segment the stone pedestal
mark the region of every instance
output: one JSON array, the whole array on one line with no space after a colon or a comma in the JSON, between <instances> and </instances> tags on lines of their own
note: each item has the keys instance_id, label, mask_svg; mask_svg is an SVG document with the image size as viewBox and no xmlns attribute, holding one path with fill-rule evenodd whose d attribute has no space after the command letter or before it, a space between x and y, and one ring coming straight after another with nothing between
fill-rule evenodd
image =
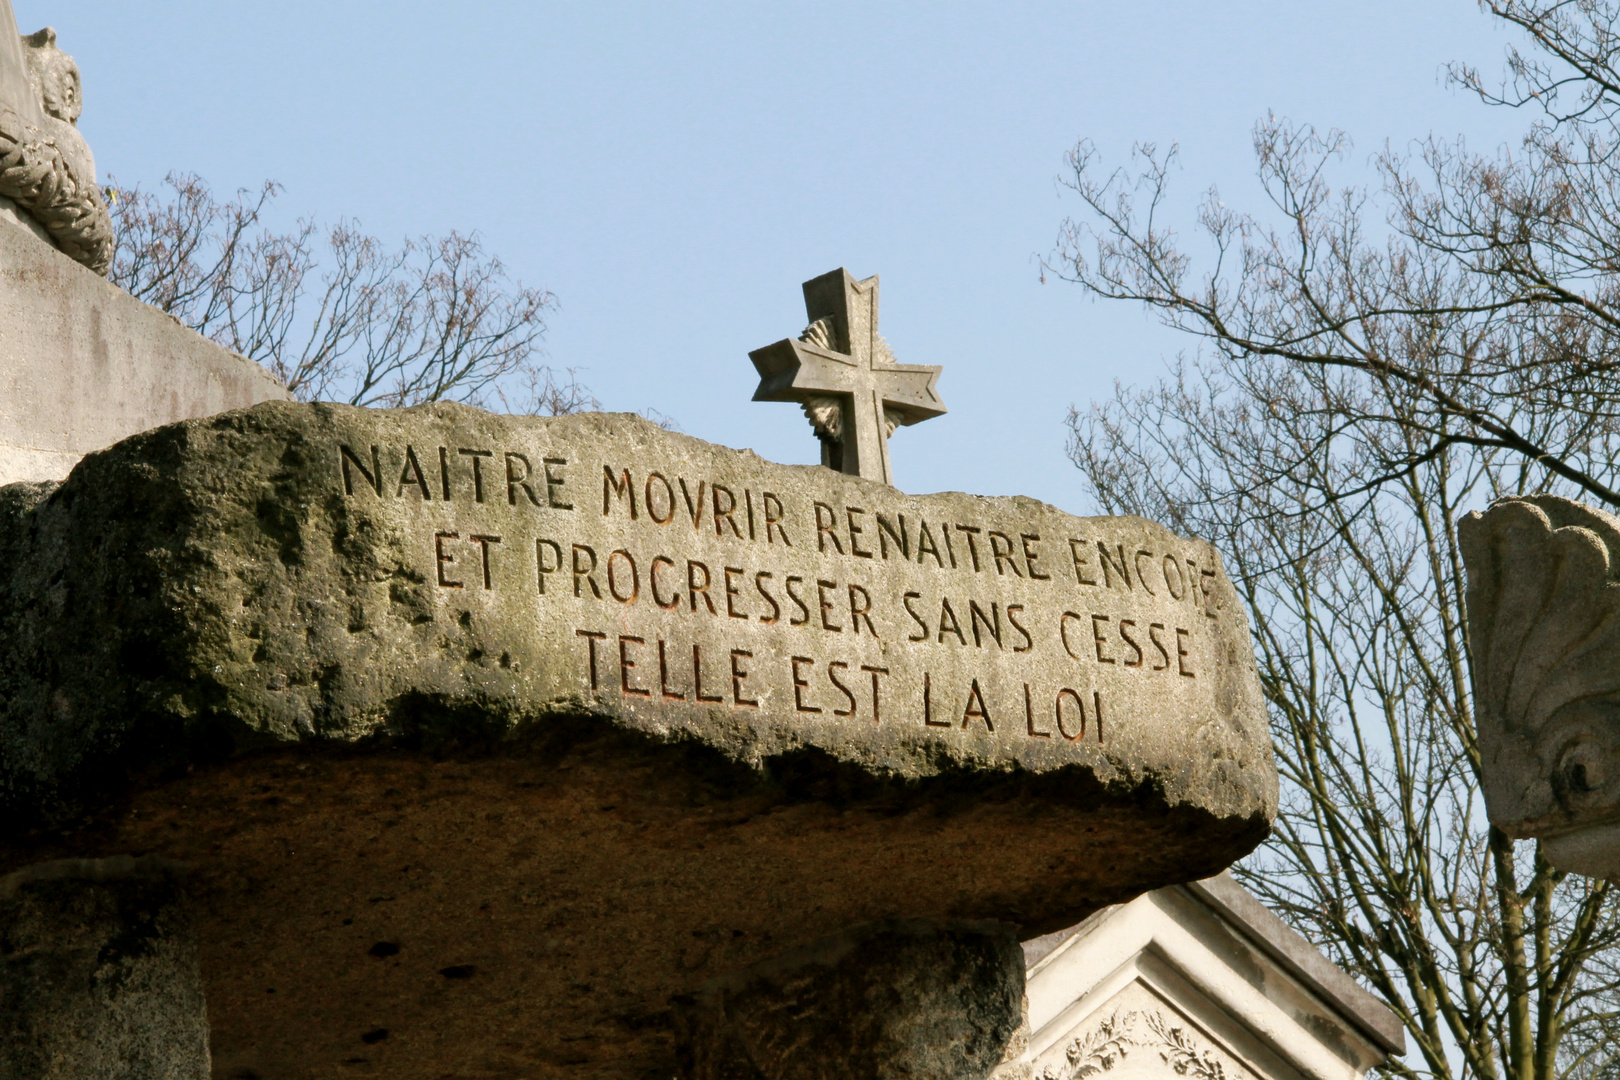
<instances>
[{"instance_id":1,"label":"stone pedestal","mask_svg":"<svg viewBox=\"0 0 1620 1080\"><path fill-rule=\"evenodd\" d=\"M0 878L0 1077L15 1080L207 1080L210 1074L208 1031L193 920L176 865L159 859L120 858L52 861Z\"/></svg>"},{"instance_id":2,"label":"stone pedestal","mask_svg":"<svg viewBox=\"0 0 1620 1080\"><path fill-rule=\"evenodd\" d=\"M290 396L263 367L201 336L162 311L135 298L34 236L0 195L0 482L62 480L81 457L150 427Z\"/></svg>"},{"instance_id":3,"label":"stone pedestal","mask_svg":"<svg viewBox=\"0 0 1620 1080\"><path fill-rule=\"evenodd\" d=\"M673 1004L677 1053L684 1080L832 1080L853 1076L883 1080L926 1076L932 1080L984 1080L1000 1062L1022 1019L1023 954L1012 925L988 921L889 919L856 927L715 980Z\"/></svg>"}]
</instances>

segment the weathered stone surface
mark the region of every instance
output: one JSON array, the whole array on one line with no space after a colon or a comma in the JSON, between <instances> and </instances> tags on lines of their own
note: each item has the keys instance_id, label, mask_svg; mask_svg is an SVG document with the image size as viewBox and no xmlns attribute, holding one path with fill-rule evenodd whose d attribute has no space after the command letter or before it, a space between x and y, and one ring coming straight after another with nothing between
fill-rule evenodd
<instances>
[{"instance_id":1,"label":"weathered stone surface","mask_svg":"<svg viewBox=\"0 0 1620 1080\"><path fill-rule=\"evenodd\" d=\"M64 485L4 488L0 629L0 766L14 811L122 788L121 803L0 842L0 867L47 856L158 851L197 865L202 950L218 1068L267 1076L335 1069L352 1057L394 1077L437 1077L447 1070L631 1077L674 1067L667 999L710 978L860 922L889 918L993 918L1042 933L1151 887L1217 872L1264 837L1277 784L1242 612L1211 548L1136 519L1079 519L1027 500L910 495L817 467L786 467L664 431L635 417L510 418L449 404L394 412L273 403L146 433L84 460Z\"/></svg>"},{"instance_id":2,"label":"weathered stone surface","mask_svg":"<svg viewBox=\"0 0 1620 1080\"><path fill-rule=\"evenodd\" d=\"M1469 513L1457 526L1467 568L1473 683L1485 798L1491 822L1513 837L1540 837L1549 860L1562 869L1620 879L1620 518L1556 495L1501 499L1483 513Z\"/></svg>"},{"instance_id":3,"label":"weathered stone surface","mask_svg":"<svg viewBox=\"0 0 1620 1080\"><path fill-rule=\"evenodd\" d=\"M210 1074L208 1034L193 921L178 868L161 860L124 858L100 860L66 860L27 868L0 879L0 1075L10 1080L206 1080Z\"/></svg>"},{"instance_id":4,"label":"weathered stone surface","mask_svg":"<svg viewBox=\"0 0 1620 1080\"><path fill-rule=\"evenodd\" d=\"M1021 1023L1024 982L1023 953L1012 926L993 922L889 920L857 927L707 983L694 994L677 999L674 1010L678 1060L685 1080L826 1080L854 1076L885 1080L923 1076L936 1080L984 1080L1002 1060L1010 1038Z\"/></svg>"},{"instance_id":5,"label":"weathered stone surface","mask_svg":"<svg viewBox=\"0 0 1620 1080\"><path fill-rule=\"evenodd\" d=\"M14 216L8 219L6 198L0 196L0 423L0 482L62 480L83 455L151 427L290 396L265 369L201 336L157 308L141 302L29 234Z\"/></svg>"},{"instance_id":6,"label":"weathered stone surface","mask_svg":"<svg viewBox=\"0 0 1620 1080\"><path fill-rule=\"evenodd\" d=\"M172 754L190 740L223 738L237 743L346 742L426 728L462 737L512 738L555 716L586 716L663 741L701 743L752 767L808 750L869 776L918 779L961 771L1042 776L1071 769L1110 789L1153 788L1167 804L1197 806L1217 819L1266 820L1276 799L1270 747L1243 614L1211 548L1135 518L1080 520L1029 500L907 495L815 467L779 467L618 415L522 420L449 404L394 412L273 403L245 412L158 429L86 459L62 488L6 491L0 752L11 792L51 791L99 762Z\"/></svg>"}]
</instances>

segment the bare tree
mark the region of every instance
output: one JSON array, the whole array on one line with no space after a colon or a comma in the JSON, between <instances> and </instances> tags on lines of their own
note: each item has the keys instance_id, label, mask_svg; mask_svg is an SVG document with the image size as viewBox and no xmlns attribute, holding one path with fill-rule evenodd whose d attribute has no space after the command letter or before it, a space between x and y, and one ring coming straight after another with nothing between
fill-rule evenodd
<instances>
[{"instance_id":1,"label":"bare tree","mask_svg":"<svg viewBox=\"0 0 1620 1080\"><path fill-rule=\"evenodd\" d=\"M1211 267L1195 279L1192 260L1165 221L1167 184L1175 151L1138 146L1136 169L1101 173L1096 149L1084 142L1073 153L1071 186L1089 209L1084 218L1067 222L1050 270L1107 297L1142 301L1226 357L1273 356L1315 369L1318 386L1330 387L1333 371L1357 371L1382 388L1365 420L1399 424L1422 436L1408 453L1377 462L1376 481L1451 445L1502 448L1569 482L1587 497L1620 507L1620 491L1603 475L1608 457L1591 455L1613 435L1620 411L1620 181L1620 7L1611 0L1492 0L1483 7L1526 33L1531 52L1510 49L1506 81L1493 91L1474 67L1454 66L1452 79L1490 104L1536 111L1519 148L1483 155L1432 137L1410 157L1387 149L1376 160L1383 181L1377 192L1331 186L1327 176L1350 148L1346 136L1270 118L1256 127L1255 152L1274 215L1269 221L1229 209L1212 189L1199 207L1199 228L1210 243ZM1513 404L1524 399L1580 404L1564 423L1533 434L1514 421Z\"/></svg>"},{"instance_id":2,"label":"bare tree","mask_svg":"<svg viewBox=\"0 0 1620 1080\"><path fill-rule=\"evenodd\" d=\"M445 399L480 404L499 402L512 410L560 415L598 405L571 369L562 376L538 361L546 314L556 305L552 294L509 281L500 259L486 253L477 235L421 237L392 250L345 220L324 229L308 218L281 233L266 226L266 210L281 189L273 181L223 202L195 175L170 174L161 195L135 189L113 192L113 216L120 243L110 276L112 281L219 343L268 367L300 400L334 400L369 406L398 406Z\"/></svg>"},{"instance_id":3,"label":"bare tree","mask_svg":"<svg viewBox=\"0 0 1620 1080\"><path fill-rule=\"evenodd\" d=\"M1197 211L1208 259L1200 265L1166 221L1173 152L1138 146L1134 168L1105 173L1089 144L1074 151L1071 184L1087 212L1066 224L1046 269L1102 297L1144 302L1200 344L1161 384L1070 415L1072 456L1102 509L1151 516L1218 543L1248 604L1284 782L1284 804L1273 839L1240 870L1249 885L1402 1016L1416 1052L1390 1072L1462 1080L1554 1080L1607 1075L1620 1022L1620 914L1613 885L1553 871L1533 843L1515 843L1483 821L1457 517L1500 495L1546 489L1620 506L1616 417L1620 396L1620 156L1617 5L1610 0L1485 4L1525 33L1529 52L1510 51L1506 82L1492 90L1472 67L1456 67L1452 77L1490 103L1536 110L1520 147L1484 156L1432 137L1410 156L1384 151L1375 190L1329 182L1350 148L1345 136L1269 118L1256 127L1255 148L1269 213L1240 214L1211 189Z\"/></svg>"}]
</instances>

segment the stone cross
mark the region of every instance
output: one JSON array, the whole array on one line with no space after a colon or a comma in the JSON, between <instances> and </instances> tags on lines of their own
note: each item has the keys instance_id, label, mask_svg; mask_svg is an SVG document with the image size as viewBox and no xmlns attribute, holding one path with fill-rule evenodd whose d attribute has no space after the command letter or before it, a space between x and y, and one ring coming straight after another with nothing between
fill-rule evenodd
<instances>
[{"instance_id":1,"label":"stone cross","mask_svg":"<svg viewBox=\"0 0 1620 1080\"><path fill-rule=\"evenodd\" d=\"M941 367L897 364L890 349L878 333L878 276L857 281L842 267L803 283L809 327L796 339L784 339L749 354L762 379L752 400L797 402L801 404L823 445L822 463L844 473L893 485L887 440L896 426L910 425L947 412L935 388Z\"/></svg>"}]
</instances>

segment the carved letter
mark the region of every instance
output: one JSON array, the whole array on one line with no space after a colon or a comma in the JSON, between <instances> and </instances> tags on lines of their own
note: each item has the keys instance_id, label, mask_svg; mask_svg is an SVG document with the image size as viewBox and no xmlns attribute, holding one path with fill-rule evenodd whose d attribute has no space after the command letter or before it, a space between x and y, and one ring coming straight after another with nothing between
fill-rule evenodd
<instances>
[{"instance_id":1,"label":"carved letter","mask_svg":"<svg viewBox=\"0 0 1620 1080\"><path fill-rule=\"evenodd\" d=\"M561 570L563 563L563 556L560 546L554 541L542 538L536 540L537 574L538 593L545 595L546 575ZM546 568L544 554L548 546L554 555L552 566Z\"/></svg>"},{"instance_id":2,"label":"carved letter","mask_svg":"<svg viewBox=\"0 0 1620 1080\"><path fill-rule=\"evenodd\" d=\"M714 602L707 592L711 579L710 572L706 564L692 560L687 561L687 582L689 590L689 599L691 611L697 611L697 598L701 595L711 615L717 614ZM701 582L697 577L701 570Z\"/></svg>"},{"instance_id":3,"label":"carved letter","mask_svg":"<svg viewBox=\"0 0 1620 1080\"><path fill-rule=\"evenodd\" d=\"M1057 725L1060 734L1068 741L1078 741L1084 737L1086 726L1086 713L1084 707L1083 700L1077 692L1069 688L1065 688L1059 691L1055 703L1055 710ZM1066 696L1072 699L1079 712L1079 729L1076 734L1070 735L1064 726L1062 707Z\"/></svg>"},{"instance_id":4,"label":"carved letter","mask_svg":"<svg viewBox=\"0 0 1620 1080\"><path fill-rule=\"evenodd\" d=\"M715 484L710 486L713 505L713 522L717 537L723 535L722 522L730 526L735 537L741 540L742 534L732 515L737 505L734 493L728 488L719 484ZM722 509L721 500L722 493L726 498L726 505Z\"/></svg>"},{"instance_id":5,"label":"carved letter","mask_svg":"<svg viewBox=\"0 0 1620 1080\"><path fill-rule=\"evenodd\" d=\"M1096 655L1098 662L1112 664L1116 662L1113 658L1105 657L1103 653L1103 647L1107 642L1101 631L1101 624L1109 621L1109 617L1093 614L1091 618L1093 625L1093 633Z\"/></svg>"},{"instance_id":6,"label":"carved letter","mask_svg":"<svg viewBox=\"0 0 1620 1080\"><path fill-rule=\"evenodd\" d=\"M1026 709L1026 725L1028 736L1035 738L1051 738L1051 732L1036 729L1034 721L1031 686L1026 682L1023 686Z\"/></svg>"},{"instance_id":7,"label":"carved letter","mask_svg":"<svg viewBox=\"0 0 1620 1080\"><path fill-rule=\"evenodd\" d=\"M1025 653L1031 651L1033 647L1033 641L1031 636L1024 626L1018 621L1016 614L1024 610L1024 604L1010 604L1005 608L1009 623L1024 639L1024 644L1020 646L1015 645L1012 650L1016 653Z\"/></svg>"},{"instance_id":8,"label":"carved letter","mask_svg":"<svg viewBox=\"0 0 1620 1080\"><path fill-rule=\"evenodd\" d=\"M469 541L480 543L482 558L483 581L485 590L490 590L492 585L489 544L501 542L501 536L470 534Z\"/></svg>"},{"instance_id":9,"label":"carved letter","mask_svg":"<svg viewBox=\"0 0 1620 1080\"><path fill-rule=\"evenodd\" d=\"M1097 546L1100 561L1104 571L1104 579L1107 587L1112 587L1114 575L1118 574L1124 582L1126 591L1133 590L1125 556L1123 544L1117 544L1117 561L1103 542L1099 540Z\"/></svg>"},{"instance_id":10,"label":"carved letter","mask_svg":"<svg viewBox=\"0 0 1620 1080\"><path fill-rule=\"evenodd\" d=\"M801 617L796 619L790 619L790 626L804 625L810 621L810 612L803 599L794 589L794 584L803 582L802 578L795 576L787 576L786 581L786 590L789 597L799 610Z\"/></svg>"},{"instance_id":11,"label":"carved letter","mask_svg":"<svg viewBox=\"0 0 1620 1080\"><path fill-rule=\"evenodd\" d=\"M680 598L678 590L671 593L667 601L660 595L658 570L661 565L667 566L672 569L677 565L674 560L660 554L651 561L649 573L650 590L655 603L660 609L671 610L678 608Z\"/></svg>"},{"instance_id":12,"label":"carved letter","mask_svg":"<svg viewBox=\"0 0 1620 1080\"><path fill-rule=\"evenodd\" d=\"M841 543L836 534L837 521L835 511L828 505L818 501L813 503L816 520L818 547L818 552L824 552L829 539L838 554L843 554Z\"/></svg>"},{"instance_id":13,"label":"carved letter","mask_svg":"<svg viewBox=\"0 0 1620 1080\"><path fill-rule=\"evenodd\" d=\"M505 465L509 505L516 505L516 491L520 487L531 504L540 507L540 501L528 480L532 472L531 464L524 454L514 452L505 452ZM522 474L517 473L514 468L514 462L522 462Z\"/></svg>"},{"instance_id":14,"label":"carved letter","mask_svg":"<svg viewBox=\"0 0 1620 1080\"><path fill-rule=\"evenodd\" d=\"M1143 653L1139 645L1130 635L1127 628L1136 626L1136 621L1122 618L1119 622L1119 633L1122 640L1135 651L1135 660L1122 660L1122 665L1126 667L1140 667L1143 663Z\"/></svg>"},{"instance_id":15,"label":"carved letter","mask_svg":"<svg viewBox=\"0 0 1620 1080\"><path fill-rule=\"evenodd\" d=\"M566 459L558 458L544 458L543 462L548 496L548 506L555 509L573 510L573 504L560 501L557 489L565 484L567 478L553 473L553 466L566 466Z\"/></svg>"},{"instance_id":16,"label":"carved letter","mask_svg":"<svg viewBox=\"0 0 1620 1080\"><path fill-rule=\"evenodd\" d=\"M733 691L733 702L735 706L744 707L758 707L760 702L756 699L745 698L741 696L742 684L748 673L739 664L739 659L751 659L753 655L751 651L736 649L732 649L730 653L731 661L731 672Z\"/></svg>"},{"instance_id":17,"label":"carved letter","mask_svg":"<svg viewBox=\"0 0 1620 1080\"><path fill-rule=\"evenodd\" d=\"M380 452L377 446L371 446L372 469L368 470L365 465L349 446L340 443L340 464L346 495L353 496L354 490L350 468L351 463L377 495L381 498L383 474L380 465Z\"/></svg>"},{"instance_id":18,"label":"carved letter","mask_svg":"<svg viewBox=\"0 0 1620 1080\"><path fill-rule=\"evenodd\" d=\"M988 732L993 732L994 728L980 688L976 678L971 680L970 690L967 702L965 706L962 724L963 729L967 728L971 719L978 719L982 720Z\"/></svg>"},{"instance_id":19,"label":"carved letter","mask_svg":"<svg viewBox=\"0 0 1620 1080\"><path fill-rule=\"evenodd\" d=\"M879 675L889 675L889 668L862 665L860 670L872 674L872 706L874 725L881 724L879 685Z\"/></svg>"},{"instance_id":20,"label":"carved letter","mask_svg":"<svg viewBox=\"0 0 1620 1080\"><path fill-rule=\"evenodd\" d=\"M936 722L931 719L931 699L930 695L931 681L929 673L925 671L923 683L923 713L925 726L944 728L948 728L953 725L948 721L942 721Z\"/></svg>"},{"instance_id":21,"label":"carved letter","mask_svg":"<svg viewBox=\"0 0 1620 1080\"><path fill-rule=\"evenodd\" d=\"M588 546L575 543L572 547L573 589L575 597L581 597L581 578L589 585L592 595L600 600L602 593L592 575L597 566L597 557L593 549ZM590 564L582 565L581 554L588 556Z\"/></svg>"},{"instance_id":22,"label":"carved letter","mask_svg":"<svg viewBox=\"0 0 1620 1080\"><path fill-rule=\"evenodd\" d=\"M742 568L724 567L723 572L724 589L726 596L726 604L729 617L747 619L749 614L735 610L735 602L740 595L737 583L733 579L733 575L740 577L744 572Z\"/></svg>"},{"instance_id":23,"label":"carved letter","mask_svg":"<svg viewBox=\"0 0 1620 1080\"><path fill-rule=\"evenodd\" d=\"M999 648L1001 646L1001 631L998 605L993 602L991 606L993 619L987 618L977 602L970 599L970 626L972 630L976 647L982 647L982 638L979 627L982 624Z\"/></svg>"},{"instance_id":24,"label":"carved letter","mask_svg":"<svg viewBox=\"0 0 1620 1080\"><path fill-rule=\"evenodd\" d=\"M869 559L873 557L873 553L869 550L864 550L859 547L858 537L863 533L864 529L856 524L856 516L866 514L862 508L845 506L851 554Z\"/></svg>"},{"instance_id":25,"label":"carved letter","mask_svg":"<svg viewBox=\"0 0 1620 1080\"><path fill-rule=\"evenodd\" d=\"M943 643L947 630L955 635L961 645L966 646L966 639L948 599L942 598L938 637L937 643Z\"/></svg>"},{"instance_id":26,"label":"carved letter","mask_svg":"<svg viewBox=\"0 0 1620 1080\"><path fill-rule=\"evenodd\" d=\"M1157 595L1150 585L1148 577L1142 570L1142 558L1152 559L1152 552L1144 550L1138 550L1134 557L1134 565L1138 581L1143 585L1145 591L1150 595Z\"/></svg>"},{"instance_id":27,"label":"carved letter","mask_svg":"<svg viewBox=\"0 0 1620 1080\"><path fill-rule=\"evenodd\" d=\"M829 681L848 699L849 708L844 710L834 709L833 716L848 717L855 715L858 707L856 699L844 683L840 681L837 675L837 669L845 669L849 667L848 662L834 661L828 664L828 673Z\"/></svg>"},{"instance_id":28,"label":"carved letter","mask_svg":"<svg viewBox=\"0 0 1620 1080\"><path fill-rule=\"evenodd\" d=\"M773 529L775 534L779 534L784 545L791 547L791 542L780 523L783 517L783 508L779 498L775 494L768 492L762 492L762 498L764 513L766 534L768 543L774 543Z\"/></svg>"},{"instance_id":29,"label":"carved letter","mask_svg":"<svg viewBox=\"0 0 1620 1080\"><path fill-rule=\"evenodd\" d=\"M689 491L684 478L678 478L678 482L694 528L697 528L705 508L705 489L706 481L700 481L698 487L695 501Z\"/></svg>"},{"instance_id":30,"label":"carved letter","mask_svg":"<svg viewBox=\"0 0 1620 1080\"><path fill-rule=\"evenodd\" d=\"M814 664L813 658L794 656L790 661L794 689L795 707L797 712L809 714L818 714L823 711L818 707L806 704L803 699L803 693L809 686L808 681L804 679L800 670L800 664Z\"/></svg>"},{"instance_id":31,"label":"carved letter","mask_svg":"<svg viewBox=\"0 0 1620 1080\"><path fill-rule=\"evenodd\" d=\"M831 623L828 614L834 607L827 598L827 590L836 588L836 582L823 580L817 580L817 585L819 602L821 614L821 624L824 630L836 632L841 632L841 627Z\"/></svg>"},{"instance_id":32,"label":"carved letter","mask_svg":"<svg viewBox=\"0 0 1620 1080\"><path fill-rule=\"evenodd\" d=\"M423 501L431 501L430 490L412 445L407 444L405 461L396 491L396 497L401 495L408 484L413 484L418 488Z\"/></svg>"},{"instance_id":33,"label":"carved letter","mask_svg":"<svg viewBox=\"0 0 1620 1080\"><path fill-rule=\"evenodd\" d=\"M715 703L723 701L723 695L707 696L702 693L701 684L701 663L700 648L699 644L694 644L693 651L694 697L696 701Z\"/></svg>"},{"instance_id":34,"label":"carved letter","mask_svg":"<svg viewBox=\"0 0 1620 1080\"><path fill-rule=\"evenodd\" d=\"M435 542L438 584L443 587L462 589L462 582L447 579L445 572L445 566L454 564L454 557L446 554L443 545L444 539L459 539L459 534L455 532L437 532L435 536Z\"/></svg>"},{"instance_id":35,"label":"carved letter","mask_svg":"<svg viewBox=\"0 0 1620 1080\"><path fill-rule=\"evenodd\" d=\"M1168 670L1169 665L1169 655L1159 635L1159 631L1165 630L1165 625L1161 623L1151 623L1149 633L1151 643L1157 648L1163 662L1154 665L1151 670L1158 671Z\"/></svg>"},{"instance_id":36,"label":"carved letter","mask_svg":"<svg viewBox=\"0 0 1620 1080\"><path fill-rule=\"evenodd\" d=\"M979 527L958 524L954 527L967 537L972 564L974 572L981 572L981 567L974 536L982 531Z\"/></svg>"},{"instance_id":37,"label":"carved letter","mask_svg":"<svg viewBox=\"0 0 1620 1080\"><path fill-rule=\"evenodd\" d=\"M637 696L650 697L652 692L642 688L632 687L630 683L630 672L636 665L629 657L628 645L632 643L640 645L644 643L644 638L620 635L619 639L621 667L621 689L624 694Z\"/></svg>"},{"instance_id":38,"label":"carved letter","mask_svg":"<svg viewBox=\"0 0 1620 1080\"><path fill-rule=\"evenodd\" d=\"M1086 576L1083 568L1089 566L1089 559L1083 554L1085 545L1083 541L1075 539L1070 539L1071 554L1077 584L1096 586L1096 580Z\"/></svg>"},{"instance_id":39,"label":"carved letter","mask_svg":"<svg viewBox=\"0 0 1620 1080\"><path fill-rule=\"evenodd\" d=\"M673 692L668 685L668 676L669 672L664 639L659 638L658 643L661 694L664 699L684 701L687 699L684 694Z\"/></svg>"},{"instance_id":40,"label":"carved letter","mask_svg":"<svg viewBox=\"0 0 1620 1080\"><path fill-rule=\"evenodd\" d=\"M889 558L889 543L892 538L903 560L909 560L909 539L904 514L897 514L898 529L879 512L875 516L879 528L880 548L881 557L886 560Z\"/></svg>"},{"instance_id":41,"label":"carved letter","mask_svg":"<svg viewBox=\"0 0 1620 1080\"><path fill-rule=\"evenodd\" d=\"M665 525L672 522L675 514L674 491L667 478L659 472L650 472L647 477L644 488L644 501L650 518L655 524ZM655 501L653 495L655 479L662 485L665 493L666 514L662 517L657 514Z\"/></svg>"},{"instance_id":42,"label":"carved letter","mask_svg":"<svg viewBox=\"0 0 1620 1080\"><path fill-rule=\"evenodd\" d=\"M1022 573L1013 556L1013 547L1010 536L1001 532L992 530L986 533L991 543L993 561L999 576L1004 575L1005 571L1003 565L1014 573L1015 577L1023 577Z\"/></svg>"},{"instance_id":43,"label":"carved letter","mask_svg":"<svg viewBox=\"0 0 1620 1080\"><path fill-rule=\"evenodd\" d=\"M920 634L909 636L907 640L912 641L926 641L930 633L929 626L919 615L911 605L912 600L922 598L920 593L912 591L904 594L903 604L907 612L920 628Z\"/></svg>"},{"instance_id":44,"label":"carved letter","mask_svg":"<svg viewBox=\"0 0 1620 1080\"><path fill-rule=\"evenodd\" d=\"M858 636L860 632L860 622L864 619L869 633L875 638L879 636L872 622L870 614L872 603L871 597L863 587L855 584L849 584L848 589L851 615L854 633Z\"/></svg>"},{"instance_id":45,"label":"carved letter","mask_svg":"<svg viewBox=\"0 0 1620 1080\"><path fill-rule=\"evenodd\" d=\"M609 515L615 494L621 502L628 500L631 520L637 520L637 504L632 480L628 468L622 469L620 477L616 479L611 466L604 464L603 505L602 513L604 517Z\"/></svg>"},{"instance_id":46,"label":"carved letter","mask_svg":"<svg viewBox=\"0 0 1620 1080\"><path fill-rule=\"evenodd\" d=\"M639 572L633 556L625 549L615 549L607 559L606 572L609 593L620 603L633 603L639 595ZM630 579L630 589L628 595L621 595L617 587L618 583L615 573L615 557L622 557L629 569Z\"/></svg>"},{"instance_id":47,"label":"carved letter","mask_svg":"<svg viewBox=\"0 0 1620 1080\"><path fill-rule=\"evenodd\" d=\"M589 665L591 688L594 691L598 689L598 673L596 647L597 642L606 638L606 633L576 629L576 635L588 639Z\"/></svg>"},{"instance_id":48,"label":"carved letter","mask_svg":"<svg viewBox=\"0 0 1620 1080\"><path fill-rule=\"evenodd\" d=\"M764 580L773 577L772 571L758 571L755 576L756 591L771 605L771 612L769 616L761 615L758 620L768 625L776 623L779 618L781 610L777 600L765 589Z\"/></svg>"},{"instance_id":49,"label":"carved letter","mask_svg":"<svg viewBox=\"0 0 1620 1080\"><path fill-rule=\"evenodd\" d=\"M475 502L484 503L481 467L482 459L494 456L490 450L458 449L458 455L470 457L473 469L475 492Z\"/></svg>"},{"instance_id":50,"label":"carved letter","mask_svg":"<svg viewBox=\"0 0 1620 1080\"><path fill-rule=\"evenodd\" d=\"M1050 575L1044 574L1037 571L1035 564L1038 554L1031 546L1041 540L1039 534L1020 534L1022 549L1029 577L1034 580L1050 580Z\"/></svg>"}]
</instances>

